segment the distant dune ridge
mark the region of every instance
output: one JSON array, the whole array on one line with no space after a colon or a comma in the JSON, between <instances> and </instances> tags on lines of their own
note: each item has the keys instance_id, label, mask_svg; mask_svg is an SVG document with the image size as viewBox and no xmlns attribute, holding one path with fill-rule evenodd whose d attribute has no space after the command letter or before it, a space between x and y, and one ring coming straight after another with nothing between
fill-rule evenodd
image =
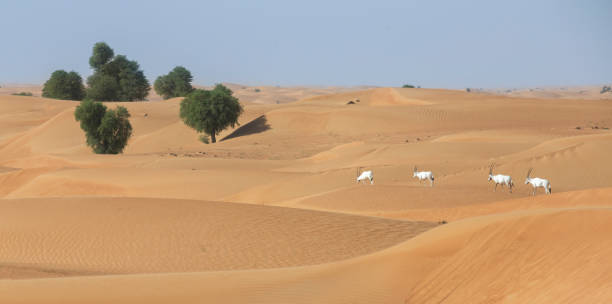
<instances>
[{"instance_id":1,"label":"distant dune ridge","mask_svg":"<svg viewBox=\"0 0 612 304\"><path fill-rule=\"evenodd\" d=\"M429 89L369 88L304 88L252 87L230 84L245 107L238 127L221 132L218 144L201 144L197 133L183 124L178 115L181 97L164 101L152 95L149 102L120 103L129 109L134 133L122 155L94 155L85 144L85 137L74 117L75 102L40 98L40 87L2 86L0 93L0 303L554 303L608 303L612 301L612 167L612 102L590 91L583 93L560 89L553 94L524 91L499 95L488 92ZM535 176L550 179L554 194L533 196L524 179L531 166ZM487 182L488 167L495 161L495 172L512 175L516 186L513 193ZM414 166L435 172L434 188L411 177ZM357 167L374 171L375 184L356 184ZM33 97L10 95L14 92L33 92Z\"/></svg>"}]
</instances>

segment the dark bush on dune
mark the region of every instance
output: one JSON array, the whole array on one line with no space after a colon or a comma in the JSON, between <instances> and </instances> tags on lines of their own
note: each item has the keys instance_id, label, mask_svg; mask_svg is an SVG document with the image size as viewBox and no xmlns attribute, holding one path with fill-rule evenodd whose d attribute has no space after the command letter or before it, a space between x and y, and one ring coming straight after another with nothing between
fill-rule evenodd
<instances>
[{"instance_id":1,"label":"dark bush on dune","mask_svg":"<svg viewBox=\"0 0 612 304\"><path fill-rule=\"evenodd\" d=\"M120 100L119 95L120 88L119 84L114 77L100 73L96 73L88 78L89 87L87 90L87 98L94 99L104 101L116 101Z\"/></svg>"},{"instance_id":2,"label":"dark bush on dune","mask_svg":"<svg viewBox=\"0 0 612 304\"><path fill-rule=\"evenodd\" d=\"M67 72L63 70L56 70L51 75L49 79L45 83L42 92L43 97L67 100L82 100L85 95L85 90L81 76L76 71Z\"/></svg>"},{"instance_id":3,"label":"dark bush on dune","mask_svg":"<svg viewBox=\"0 0 612 304\"><path fill-rule=\"evenodd\" d=\"M133 101L144 100L148 94L150 87L149 83L139 65L136 61L128 60L126 56L122 55L114 56L114 52L105 42L99 42L94 45L92 55L89 60L90 66L95 70L94 74L87 79L88 86L87 95L88 99L103 101Z\"/></svg>"},{"instance_id":4,"label":"dark bush on dune","mask_svg":"<svg viewBox=\"0 0 612 304\"><path fill-rule=\"evenodd\" d=\"M34 95L30 92L20 92L18 93L14 93L10 95L19 96L32 96Z\"/></svg>"},{"instance_id":5,"label":"dark bush on dune","mask_svg":"<svg viewBox=\"0 0 612 304\"><path fill-rule=\"evenodd\" d=\"M113 110L107 110L106 106L99 102L95 102L87 100L82 102L75 110L75 119L80 122L81 128L85 131L87 144L92 148L95 153L102 154L115 154L122 153L132 133L132 127L128 119L131 116L125 107L119 106Z\"/></svg>"},{"instance_id":6,"label":"dark bush on dune","mask_svg":"<svg viewBox=\"0 0 612 304\"><path fill-rule=\"evenodd\" d=\"M159 76L156 80L154 84L154 88L156 93L160 95L163 99L167 99L177 97L183 97L192 92L193 88L191 84L193 78L189 70L181 66L176 66L171 72L166 75Z\"/></svg>"},{"instance_id":7,"label":"dark bush on dune","mask_svg":"<svg viewBox=\"0 0 612 304\"><path fill-rule=\"evenodd\" d=\"M203 132L211 136L211 143L216 143L216 135L228 127L233 127L239 125L238 120L243 111L238 99L232 95L232 91L219 83L213 90L208 90L196 89L191 93L181 102L180 109L180 116L185 124L199 132Z\"/></svg>"}]
</instances>

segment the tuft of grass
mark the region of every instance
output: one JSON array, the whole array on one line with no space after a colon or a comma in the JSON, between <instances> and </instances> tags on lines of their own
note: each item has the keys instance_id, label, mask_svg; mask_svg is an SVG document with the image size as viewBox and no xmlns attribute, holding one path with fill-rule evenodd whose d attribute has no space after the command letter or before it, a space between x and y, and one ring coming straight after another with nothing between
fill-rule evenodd
<instances>
[{"instance_id":1,"label":"tuft of grass","mask_svg":"<svg viewBox=\"0 0 612 304\"><path fill-rule=\"evenodd\" d=\"M255 88L254 91L254 92L259 93L261 90L259 88Z\"/></svg>"},{"instance_id":2,"label":"tuft of grass","mask_svg":"<svg viewBox=\"0 0 612 304\"><path fill-rule=\"evenodd\" d=\"M32 96L34 95L30 92L20 92L18 93L14 93L11 95L18 96Z\"/></svg>"},{"instance_id":3,"label":"tuft of grass","mask_svg":"<svg viewBox=\"0 0 612 304\"><path fill-rule=\"evenodd\" d=\"M415 86L414 85L406 84L401 87L403 88L415 88Z\"/></svg>"},{"instance_id":4,"label":"tuft of grass","mask_svg":"<svg viewBox=\"0 0 612 304\"><path fill-rule=\"evenodd\" d=\"M209 138L207 135L201 135L199 138L199 140L205 144L209 144L210 143Z\"/></svg>"}]
</instances>

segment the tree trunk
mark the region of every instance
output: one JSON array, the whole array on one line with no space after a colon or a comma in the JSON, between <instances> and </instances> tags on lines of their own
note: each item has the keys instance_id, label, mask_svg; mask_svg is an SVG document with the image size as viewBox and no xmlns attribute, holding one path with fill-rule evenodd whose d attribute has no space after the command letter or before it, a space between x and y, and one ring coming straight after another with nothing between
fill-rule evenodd
<instances>
[{"instance_id":1,"label":"tree trunk","mask_svg":"<svg viewBox=\"0 0 612 304\"><path fill-rule=\"evenodd\" d=\"M216 138L214 130L211 135L211 142L214 143L216 142Z\"/></svg>"}]
</instances>

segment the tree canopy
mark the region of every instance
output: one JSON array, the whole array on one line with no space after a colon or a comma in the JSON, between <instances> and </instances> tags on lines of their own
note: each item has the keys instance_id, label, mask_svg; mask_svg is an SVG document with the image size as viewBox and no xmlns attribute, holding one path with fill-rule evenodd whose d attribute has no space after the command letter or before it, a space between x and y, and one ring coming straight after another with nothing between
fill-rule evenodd
<instances>
[{"instance_id":1,"label":"tree canopy","mask_svg":"<svg viewBox=\"0 0 612 304\"><path fill-rule=\"evenodd\" d=\"M129 101L144 100L148 94L150 89L150 85L139 65L136 61L128 60L126 56L122 55L114 56L114 52L105 42L99 42L94 45L92 55L89 61L90 65L94 70L94 74L87 79L88 86L87 97L90 99L102 101Z\"/></svg>"},{"instance_id":2,"label":"tree canopy","mask_svg":"<svg viewBox=\"0 0 612 304\"><path fill-rule=\"evenodd\" d=\"M99 42L94 45L93 49L93 53L89 60L90 66L94 69L98 69L110 61L114 56L114 51L104 42Z\"/></svg>"},{"instance_id":3,"label":"tree canopy","mask_svg":"<svg viewBox=\"0 0 612 304\"><path fill-rule=\"evenodd\" d=\"M193 78L189 70L181 66L177 66L170 72L166 75L159 76L154 83L154 88L157 94L161 95L165 99L176 97L181 97L185 96L193 91L193 86L192 88L191 82Z\"/></svg>"},{"instance_id":4,"label":"tree canopy","mask_svg":"<svg viewBox=\"0 0 612 304\"><path fill-rule=\"evenodd\" d=\"M180 116L184 123L199 132L203 132L211 136L212 143L216 143L216 136L223 130L231 126L239 125L238 120L243 111L238 99L232 95L232 91L221 84L217 84L214 89L208 90L196 89L191 93L181 102L180 111Z\"/></svg>"},{"instance_id":5,"label":"tree canopy","mask_svg":"<svg viewBox=\"0 0 612 304\"><path fill-rule=\"evenodd\" d=\"M75 119L80 122L80 127L85 131L87 144L92 148L95 153L102 154L115 154L122 153L132 133L132 127L128 119L131 116L125 107L119 106L115 109L107 110L106 106L99 102L94 102L89 100L85 100L75 109Z\"/></svg>"},{"instance_id":6,"label":"tree canopy","mask_svg":"<svg viewBox=\"0 0 612 304\"><path fill-rule=\"evenodd\" d=\"M42 97L69 100L82 100L85 95L85 90L81 76L76 72L73 71L69 72L62 70L56 70L51 75L49 79L45 83L42 92Z\"/></svg>"}]
</instances>

